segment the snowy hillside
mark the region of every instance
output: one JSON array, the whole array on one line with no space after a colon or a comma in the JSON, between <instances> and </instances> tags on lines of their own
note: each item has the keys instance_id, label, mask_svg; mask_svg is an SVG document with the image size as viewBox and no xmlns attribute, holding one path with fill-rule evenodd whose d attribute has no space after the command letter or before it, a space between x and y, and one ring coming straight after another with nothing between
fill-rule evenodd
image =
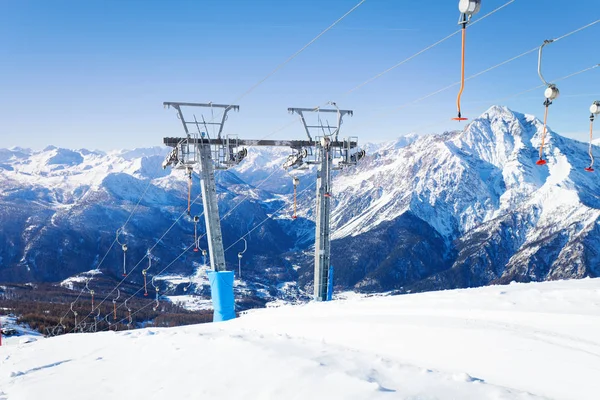
<instances>
[{"instance_id":1,"label":"snowy hillside","mask_svg":"<svg viewBox=\"0 0 600 400\"><path fill-rule=\"evenodd\" d=\"M174 328L151 328L116 333L72 334L25 344L12 343L0 349L0 396L3 400L48 399L200 399L410 399L451 400L518 399L597 400L600 389L600 279L523 284L386 297L363 298L353 295L339 301L254 310L230 322Z\"/></svg>"}]
</instances>

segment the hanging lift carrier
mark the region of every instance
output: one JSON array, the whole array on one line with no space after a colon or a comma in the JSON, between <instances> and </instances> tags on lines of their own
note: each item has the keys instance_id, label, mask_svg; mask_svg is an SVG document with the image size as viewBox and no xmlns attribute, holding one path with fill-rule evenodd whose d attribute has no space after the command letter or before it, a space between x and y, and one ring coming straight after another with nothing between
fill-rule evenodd
<instances>
[{"instance_id":1,"label":"hanging lift carrier","mask_svg":"<svg viewBox=\"0 0 600 400\"><path fill-rule=\"evenodd\" d=\"M556 85L551 83L547 82L542 73L542 61L543 49L545 46L554 42L554 40L545 40L539 49L538 58L538 74L541 80L546 86L544 93L545 99L544 103L545 109L543 125L543 129L539 151L539 160L535 163L541 166L546 164L547 162L543 157L543 149L545 144L545 140L547 129L547 120L549 107L555 99L559 97L560 92Z\"/></svg>"},{"instance_id":2,"label":"hanging lift carrier","mask_svg":"<svg viewBox=\"0 0 600 400\"><path fill-rule=\"evenodd\" d=\"M479 12L481 5L481 0L460 0L458 6L460 13L459 24L462 28L462 41L461 64L461 84L457 98L456 104L457 106L457 117L452 119L458 121L465 121L467 118L462 117L461 108L461 99L465 84L465 58L466 36L466 28L472 17Z\"/></svg>"},{"instance_id":3,"label":"hanging lift carrier","mask_svg":"<svg viewBox=\"0 0 600 400\"><path fill-rule=\"evenodd\" d=\"M593 169L594 161L593 153L592 149L593 143L592 144L593 138L593 124L596 116L600 114L600 101L594 101L590 108L590 112L591 114L589 118L590 120L589 148L588 150L590 158L590 165L584 169L588 172L594 172L594 167Z\"/></svg>"}]
</instances>

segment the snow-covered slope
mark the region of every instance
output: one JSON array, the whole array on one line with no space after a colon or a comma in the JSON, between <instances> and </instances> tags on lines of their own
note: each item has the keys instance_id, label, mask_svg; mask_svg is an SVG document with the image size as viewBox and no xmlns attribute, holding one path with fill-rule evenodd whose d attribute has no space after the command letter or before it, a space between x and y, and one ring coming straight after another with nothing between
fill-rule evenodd
<instances>
[{"instance_id":1,"label":"snow-covered slope","mask_svg":"<svg viewBox=\"0 0 600 400\"><path fill-rule=\"evenodd\" d=\"M254 310L236 320L223 323L161 329L151 328L115 333L71 334L26 344L14 344L0 349L0 396L3 400L48 399L197 399L459 399L463 400L512 399L597 400L600 389L600 279L524 284L386 297L361 298L356 296L333 302Z\"/></svg>"}]
</instances>

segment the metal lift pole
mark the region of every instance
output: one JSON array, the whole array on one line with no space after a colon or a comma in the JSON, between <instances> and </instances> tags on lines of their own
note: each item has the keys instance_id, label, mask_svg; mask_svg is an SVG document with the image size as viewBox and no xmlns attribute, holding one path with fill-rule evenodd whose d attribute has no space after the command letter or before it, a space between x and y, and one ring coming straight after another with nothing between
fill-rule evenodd
<instances>
[{"instance_id":1,"label":"metal lift pole","mask_svg":"<svg viewBox=\"0 0 600 400\"><path fill-rule=\"evenodd\" d=\"M322 132L323 137L315 137L314 145L318 156L317 186L316 191L316 214L314 272L314 300L319 301L327 301L327 296L329 285L329 273L331 256L330 251L330 225L331 203L331 171L333 167L333 157L334 143L339 145L338 136L344 115L353 115L353 110L340 110L335 103L330 102L334 109L308 108L288 108L289 112L298 114L310 142L314 140L309 131L313 129ZM308 125L304 116L304 112L311 112L336 114L336 123L332 126L327 122L324 126L319 118L317 125ZM345 161L349 162L350 153L345 153Z\"/></svg>"},{"instance_id":2,"label":"metal lift pole","mask_svg":"<svg viewBox=\"0 0 600 400\"><path fill-rule=\"evenodd\" d=\"M216 104L165 102L163 106L176 108L178 116L184 128L187 138L179 139L175 149L175 153L169 155L162 167L173 164L175 168L192 168L196 164L200 165L201 189L211 268L214 271L226 271L225 257L216 190L215 173L215 168L212 155L211 140L200 132L200 125L194 115L194 121L187 121L180 107L218 108L224 109L222 121L218 122L203 123L204 127L215 124L218 128L218 140L220 141L224 123L226 119L227 113L230 109L238 110L239 106ZM196 137L192 137L187 125L195 125L199 132L195 133ZM208 132L203 133L208 137Z\"/></svg>"},{"instance_id":3,"label":"metal lift pole","mask_svg":"<svg viewBox=\"0 0 600 400\"><path fill-rule=\"evenodd\" d=\"M198 146L198 150L200 154L201 180L201 189L205 220L206 229L210 260L210 265L214 271L226 271L223 243L216 190L214 167L212 160L210 144L203 144Z\"/></svg>"},{"instance_id":4,"label":"metal lift pole","mask_svg":"<svg viewBox=\"0 0 600 400\"><path fill-rule=\"evenodd\" d=\"M314 280L314 298L318 301L325 301L327 298L328 286L329 284L328 279L330 263L330 216L331 206L330 195L332 159L329 144L330 142L328 138L322 138L321 143L318 149L321 161L317 173L316 204L316 226L315 249Z\"/></svg>"}]
</instances>

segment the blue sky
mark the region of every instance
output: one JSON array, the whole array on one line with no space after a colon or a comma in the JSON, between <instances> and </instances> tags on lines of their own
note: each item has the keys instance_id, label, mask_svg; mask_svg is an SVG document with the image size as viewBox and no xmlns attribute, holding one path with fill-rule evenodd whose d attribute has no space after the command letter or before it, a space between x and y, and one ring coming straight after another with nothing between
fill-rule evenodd
<instances>
[{"instance_id":1,"label":"blue sky","mask_svg":"<svg viewBox=\"0 0 600 400\"><path fill-rule=\"evenodd\" d=\"M51 144L63 147L107 150L161 145L163 137L184 134L173 112L162 109L162 101L177 101L230 103L356 4L358 0L306 0L301 2L274 0L120 1L0 0L0 133L3 147L19 146L39 149ZM346 120L341 135L358 135L363 142L390 140L413 131L420 133L439 132L463 126L453 120L457 87L400 110L392 110L458 81L460 74L460 35L455 37L348 95L350 89L458 29L457 0L369 0L250 94L239 101L240 113L231 113L225 131L247 138L261 138L294 120L286 107L314 107L332 99L342 108L354 110L355 116ZM467 30L467 75L471 75L540 45L544 39L557 37L600 18L597 1L581 0L575 6L563 1L519 0ZM535 52L468 82L463 97L463 114L473 119L498 100L539 85ZM561 96L550 109L549 126L564 135L586 141L589 105L600 98L600 67L559 83ZM600 63L598 51L600 23L551 45L546 48L544 74L549 81ZM542 116L543 89L499 102L518 111ZM304 138L299 122L269 137ZM481 16L509 0L483 0Z\"/></svg>"}]
</instances>

